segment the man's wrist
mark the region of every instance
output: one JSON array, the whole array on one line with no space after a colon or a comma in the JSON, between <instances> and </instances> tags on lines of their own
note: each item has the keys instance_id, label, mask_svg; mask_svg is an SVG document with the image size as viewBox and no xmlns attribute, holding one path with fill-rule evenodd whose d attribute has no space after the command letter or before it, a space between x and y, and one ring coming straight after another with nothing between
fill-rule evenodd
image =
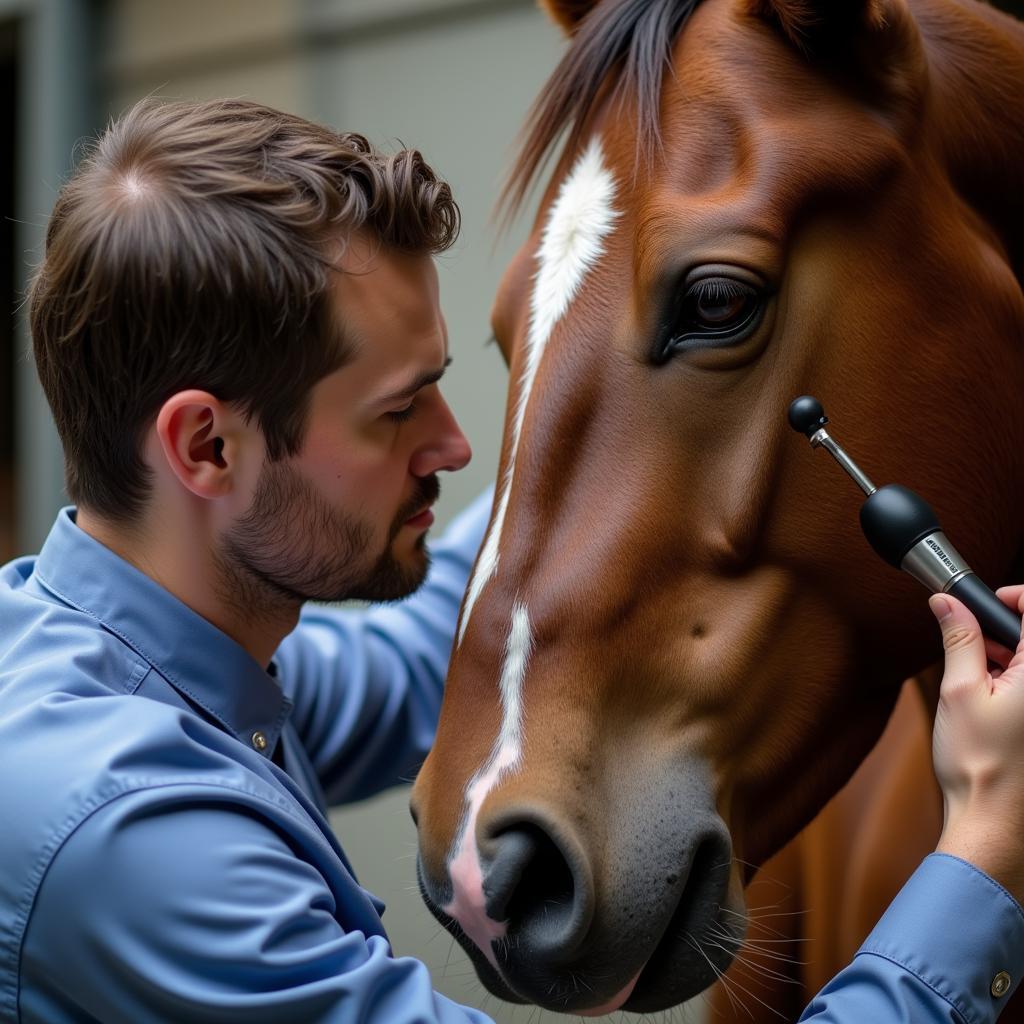
<instances>
[{"instance_id":1,"label":"man's wrist","mask_svg":"<svg viewBox=\"0 0 1024 1024\"><path fill-rule=\"evenodd\" d=\"M1012 813L997 808L986 810L977 809L959 814L949 814L936 848L937 852L950 854L974 865L1009 891L1019 903L1024 904L1024 827L1018 820L1017 808L1012 809Z\"/></svg>"}]
</instances>

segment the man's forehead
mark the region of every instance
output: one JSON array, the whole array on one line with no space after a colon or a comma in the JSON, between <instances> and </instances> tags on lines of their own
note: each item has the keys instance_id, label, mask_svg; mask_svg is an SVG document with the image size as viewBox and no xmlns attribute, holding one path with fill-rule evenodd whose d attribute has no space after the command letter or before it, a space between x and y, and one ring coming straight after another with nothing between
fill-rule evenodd
<instances>
[{"instance_id":1,"label":"man's forehead","mask_svg":"<svg viewBox=\"0 0 1024 1024\"><path fill-rule=\"evenodd\" d=\"M374 403L390 393L398 393L415 379L444 368L448 353L447 329L440 309L437 273L430 255L412 255L389 249L362 234L354 236L335 258L336 271L332 275L331 303L333 316L351 357L339 373L339 386L359 391L360 401Z\"/></svg>"},{"instance_id":2,"label":"man's forehead","mask_svg":"<svg viewBox=\"0 0 1024 1024\"><path fill-rule=\"evenodd\" d=\"M357 231L337 243L332 254L332 261L341 276L355 280L410 279L437 286L437 273L432 256L427 253L409 253L387 246L366 231Z\"/></svg>"},{"instance_id":3,"label":"man's forehead","mask_svg":"<svg viewBox=\"0 0 1024 1024\"><path fill-rule=\"evenodd\" d=\"M420 332L439 329L441 319L437 271L431 256L402 253L359 238L353 240L336 262L337 271L332 274L332 304L343 330L357 342L368 342L381 332L397 330Z\"/></svg>"}]
</instances>

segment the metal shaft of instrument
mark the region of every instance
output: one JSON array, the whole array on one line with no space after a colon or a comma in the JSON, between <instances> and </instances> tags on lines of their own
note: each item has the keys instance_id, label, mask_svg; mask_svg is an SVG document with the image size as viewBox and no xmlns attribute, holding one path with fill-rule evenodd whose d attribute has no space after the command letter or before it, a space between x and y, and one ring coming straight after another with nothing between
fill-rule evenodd
<instances>
[{"instance_id":1,"label":"metal shaft of instrument","mask_svg":"<svg viewBox=\"0 0 1024 1024\"><path fill-rule=\"evenodd\" d=\"M870 479L863 473L857 465L831 437L825 429L819 429L810 440L813 447L823 446L837 461L868 497L874 493L877 489Z\"/></svg>"}]
</instances>

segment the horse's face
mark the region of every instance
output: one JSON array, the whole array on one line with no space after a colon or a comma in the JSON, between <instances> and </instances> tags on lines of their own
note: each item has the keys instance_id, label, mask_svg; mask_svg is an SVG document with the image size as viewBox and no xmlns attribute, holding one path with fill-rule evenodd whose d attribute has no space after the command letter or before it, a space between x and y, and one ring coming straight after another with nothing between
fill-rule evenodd
<instances>
[{"instance_id":1,"label":"horse's face","mask_svg":"<svg viewBox=\"0 0 1024 1024\"><path fill-rule=\"evenodd\" d=\"M929 114L925 46L899 11L869 50L870 29L831 52L829 71L802 56L775 25L736 0L706 0L679 35L661 98L661 151L651 172L637 173L635 123L608 101L594 109L583 144L550 186L533 235L506 274L493 318L513 379L494 517L463 608L438 737L416 785L423 891L436 914L456 929L494 992L561 1010L656 1009L690 998L727 966L744 929L742 883L754 866L797 831L842 784L879 735L902 679L936 656L938 635L917 585L885 567L867 547L857 523L859 491L785 424L787 403L804 391L820 397L841 440L877 482L901 481L923 492L976 570L992 579L1004 571L1017 550L1016 509L1007 498L1024 471L1006 425L1007 410L1019 403L1021 294L997 236L953 190ZM967 371L985 380L986 401L957 397ZM1003 467L991 480L981 450ZM862 48L878 56L878 66L862 67Z\"/></svg>"}]
</instances>

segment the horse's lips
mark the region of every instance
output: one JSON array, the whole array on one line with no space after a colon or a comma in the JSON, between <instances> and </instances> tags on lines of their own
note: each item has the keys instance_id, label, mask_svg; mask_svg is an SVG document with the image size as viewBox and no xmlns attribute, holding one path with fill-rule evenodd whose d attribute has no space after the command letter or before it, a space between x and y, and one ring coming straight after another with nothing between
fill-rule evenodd
<instances>
[{"instance_id":1,"label":"horse's lips","mask_svg":"<svg viewBox=\"0 0 1024 1024\"><path fill-rule=\"evenodd\" d=\"M531 955L532 943L523 940L515 923L504 922L505 941L493 943L499 936L472 926L481 922L456 905L457 892L466 888L465 871L457 887L453 863L447 863L448 885L437 886L440 905L427 901L434 914L453 932L474 963L481 981L498 998L591 1017L623 1010L636 1013L656 1012L683 1003L705 989L725 970L742 941L735 922L723 921L723 909L728 907L733 848L726 825L716 813L700 806L710 804L701 787L696 797L683 801L674 783L668 793L675 799L665 812L665 820L679 820L678 804L687 804L685 847L667 840L656 844L642 875L628 879L631 885L608 883L607 891L615 894L608 913L587 925L586 935L550 956ZM691 937L714 939L704 952ZM450 911L461 909L461 925ZM474 879L473 890L480 888L481 879ZM617 976L619 987L611 990Z\"/></svg>"},{"instance_id":2,"label":"horse's lips","mask_svg":"<svg viewBox=\"0 0 1024 1024\"><path fill-rule=\"evenodd\" d=\"M621 1009L632 993L643 970L642 966L622 990L605 1003L598 1007L572 1011L580 1016L593 1017L605 1015Z\"/></svg>"},{"instance_id":3,"label":"horse's lips","mask_svg":"<svg viewBox=\"0 0 1024 1024\"><path fill-rule=\"evenodd\" d=\"M674 923L673 917L654 949L639 967L631 979L618 993L596 1008L566 1010L564 1006L547 1006L546 1008L583 1017L595 1017L621 1010L638 1013L659 1012L695 996L699 990L694 990L668 1003L656 996L657 1004L652 1007L647 1005L653 994L652 989L657 992L667 971L669 976L675 975L675 958L670 950L666 948L666 939L673 933ZM514 987L505 974L457 924L431 897L423 881L421 869L418 864L421 892L429 909L447 929L453 932L475 967L480 979L491 993L508 1002L546 1006L534 997L524 995ZM714 971L720 977L728 963L724 963ZM670 958L666 964L666 952Z\"/></svg>"}]
</instances>

